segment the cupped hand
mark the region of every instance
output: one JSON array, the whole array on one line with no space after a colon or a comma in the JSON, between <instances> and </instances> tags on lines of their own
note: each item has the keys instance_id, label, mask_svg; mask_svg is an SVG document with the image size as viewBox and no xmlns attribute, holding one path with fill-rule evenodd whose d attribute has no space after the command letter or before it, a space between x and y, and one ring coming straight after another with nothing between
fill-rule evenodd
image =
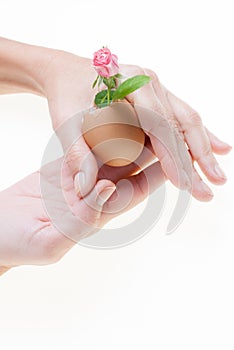
<instances>
[{"instance_id":1,"label":"cupped hand","mask_svg":"<svg viewBox=\"0 0 234 350\"><path fill-rule=\"evenodd\" d=\"M118 169L118 172L107 166L100 169L98 179L93 188L84 199L77 197L72 176L67 162L62 158L43 166L39 171L30 175L14 185L0 193L1 212L0 227L0 274L14 266L29 264L43 265L56 262L81 239L99 230L103 225L114 217L130 209L146 198L150 193L162 185L165 179L159 162L153 164L144 171L132 176L139 168L133 164ZM149 152L144 152L145 156L141 155L139 161L142 165L153 159ZM126 189L130 184L132 196L126 204ZM116 211L116 202L119 206Z\"/></svg>"},{"instance_id":2,"label":"cupped hand","mask_svg":"<svg viewBox=\"0 0 234 350\"><path fill-rule=\"evenodd\" d=\"M198 113L193 109L166 89L160 82L157 76L153 71L132 65L120 65L120 71L124 76L129 77L140 74L145 74L151 76L151 82L127 97L129 102L133 103L137 112L141 126L149 137L155 155L159 160L165 174L172 183L182 189L189 189L193 196L199 200L206 201L211 199L213 195L211 190L198 173L194 166L194 162L197 162L204 175L212 184L223 184L227 180L213 153L224 154L230 151L231 147L219 139L205 128ZM91 60L83 58L64 52L59 51L45 71L44 88L48 102L53 125L55 130L76 113L92 107L96 91L92 90L91 86L96 77L96 73L92 67ZM73 176L78 194L84 196L88 194L94 187L98 172L97 160L91 153L82 136L80 120L76 127L66 131L66 136L62 135L60 138L65 150L69 150L67 159ZM75 137L77 141L73 142Z\"/></svg>"}]
</instances>

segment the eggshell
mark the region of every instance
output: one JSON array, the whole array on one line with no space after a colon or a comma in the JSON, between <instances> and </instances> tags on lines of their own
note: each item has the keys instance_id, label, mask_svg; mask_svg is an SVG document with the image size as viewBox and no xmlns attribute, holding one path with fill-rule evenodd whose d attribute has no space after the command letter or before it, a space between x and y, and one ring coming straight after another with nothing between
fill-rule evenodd
<instances>
[{"instance_id":1,"label":"eggshell","mask_svg":"<svg viewBox=\"0 0 234 350\"><path fill-rule=\"evenodd\" d=\"M83 120L82 129L83 135L86 142L96 157L100 159L102 162L115 167L127 165L135 161L142 151L144 146L145 138L144 131L141 129L137 115L131 104L125 101L111 103L111 105L103 108L96 108L85 115Z\"/></svg>"}]
</instances>

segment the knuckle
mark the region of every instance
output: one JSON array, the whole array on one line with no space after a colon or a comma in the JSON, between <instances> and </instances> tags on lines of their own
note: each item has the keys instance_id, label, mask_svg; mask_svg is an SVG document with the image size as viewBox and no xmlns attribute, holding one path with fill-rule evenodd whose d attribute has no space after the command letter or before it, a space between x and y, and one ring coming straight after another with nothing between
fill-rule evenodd
<instances>
[{"instance_id":1,"label":"knuckle","mask_svg":"<svg viewBox=\"0 0 234 350\"><path fill-rule=\"evenodd\" d=\"M155 82L159 82L159 79L156 73L152 70L147 68L146 70L145 68L145 73L151 77Z\"/></svg>"},{"instance_id":2,"label":"knuckle","mask_svg":"<svg viewBox=\"0 0 234 350\"><path fill-rule=\"evenodd\" d=\"M170 130L171 132L174 136L175 137L180 139L184 141L184 137L183 130L182 126L179 124L178 120L174 118L174 116L170 117L169 116L168 121L170 126Z\"/></svg>"},{"instance_id":3,"label":"knuckle","mask_svg":"<svg viewBox=\"0 0 234 350\"><path fill-rule=\"evenodd\" d=\"M210 145L207 145L207 146L203 148L201 152L199 154L195 155L194 160L198 162L202 161L204 158L208 158L212 156L211 148Z\"/></svg>"},{"instance_id":4,"label":"knuckle","mask_svg":"<svg viewBox=\"0 0 234 350\"><path fill-rule=\"evenodd\" d=\"M136 67L135 65L135 68L136 74L140 75L144 74L144 72L143 68L137 65Z\"/></svg>"},{"instance_id":5,"label":"knuckle","mask_svg":"<svg viewBox=\"0 0 234 350\"><path fill-rule=\"evenodd\" d=\"M73 163L76 162L80 162L84 159L86 154L85 150L81 148L78 144L73 144L75 145L72 145L67 154L65 160L67 164Z\"/></svg>"},{"instance_id":6,"label":"knuckle","mask_svg":"<svg viewBox=\"0 0 234 350\"><path fill-rule=\"evenodd\" d=\"M193 111L189 114L188 119L188 124L194 126L201 126L202 123L200 115L195 111Z\"/></svg>"}]
</instances>

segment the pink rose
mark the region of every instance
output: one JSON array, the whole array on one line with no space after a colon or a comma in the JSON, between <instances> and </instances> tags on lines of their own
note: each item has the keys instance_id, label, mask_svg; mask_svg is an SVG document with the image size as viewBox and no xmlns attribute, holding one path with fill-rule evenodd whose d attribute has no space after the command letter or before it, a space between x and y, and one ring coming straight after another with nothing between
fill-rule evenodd
<instances>
[{"instance_id":1,"label":"pink rose","mask_svg":"<svg viewBox=\"0 0 234 350\"><path fill-rule=\"evenodd\" d=\"M107 48L103 48L94 53L93 64L93 65L95 69L98 74L99 75L103 77L108 78L115 75L119 72L118 59L116 55L111 53L111 51Z\"/></svg>"}]
</instances>

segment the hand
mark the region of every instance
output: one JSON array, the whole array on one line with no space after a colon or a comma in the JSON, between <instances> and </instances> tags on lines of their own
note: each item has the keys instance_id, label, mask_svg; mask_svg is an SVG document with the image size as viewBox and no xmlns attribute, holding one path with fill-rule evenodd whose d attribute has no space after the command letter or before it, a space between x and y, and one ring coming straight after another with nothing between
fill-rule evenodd
<instances>
[{"instance_id":1,"label":"hand","mask_svg":"<svg viewBox=\"0 0 234 350\"><path fill-rule=\"evenodd\" d=\"M193 196L199 200L206 201L211 199L213 195L210 189L201 178L192 163L196 161L209 181L215 184L222 184L227 180L215 158L213 153L224 154L230 151L231 147L209 132L203 125L198 113L166 89L159 81L155 73L149 70L144 70L136 66L128 65L122 65L120 71L127 77L139 74L145 74L150 75L152 79L151 83L138 90L129 97L129 101L135 105L141 125L145 132L149 136L155 156L157 156L167 177L179 188L191 190ZM81 58L65 52L59 52L46 69L46 75L43 80L45 94L47 98L54 128L56 129L69 118L79 111L86 110L93 105L95 91L91 87L96 75L89 59ZM95 183L98 170L96 161L85 142L81 133L81 121L74 128L66 133L68 138L61 140L66 150L66 145L71 145L75 133L78 140L70 149L67 159L74 177L77 191L84 196L92 189Z\"/></svg>"},{"instance_id":2,"label":"hand","mask_svg":"<svg viewBox=\"0 0 234 350\"><path fill-rule=\"evenodd\" d=\"M192 183L191 190L192 195L199 200L206 201L212 199L213 195L211 190L202 179L192 163L197 162L201 170L210 182L217 185L226 183L226 177L214 156L214 152L222 155L227 153L232 149L229 145L219 139L206 128L205 128L199 115L196 111L165 88L160 82L156 74L150 70L137 68L137 74L148 74L151 78L151 84L145 86L140 90L129 96L129 101L134 103L139 118L144 130L149 136L154 150L161 163L163 169L168 177L176 186L180 187L179 180L182 179L181 188L186 181L186 176L179 174L180 178L176 176L176 167L184 169ZM142 106L151 110L151 112L146 119L145 110ZM126 72L133 69L132 74L135 74L135 68L128 66Z\"/></svg>"},{"instance_id":3,"label":"hand","mask_svg":"<svg viewBox=\"0 0 234 350\"><path fill-rule=\"evenodd\" d=\"M67 164L62 158L44 166L41 170L30 175L8 189L0 193L1 212L0 227L0 275L11 267L24 264L31 264L42 265L56 262L81 239L97 231L108 221L114 217L128 210L146 198L148 194L158 188L164 181L164 176L159 163L155 163L139 174L130 176L138 170L134 164L119 168L117 173L112 167L104 166L99 173L99 178L94 187L84 199L77 198L74 188L73 179ZM133 195L125 206L126 189L130 183ZM145 156L141 155L140 164L147 162L153 159L149 152L145 152ZM120 210L116 212L116 202ZM102 179L103 176L113 180ZM62 168L61 180L59 177ZM48 216L48 212L53 215Z\"/></svg>"},{"instance_id":4,"label":"hand","mask_svg":"<svg viewBox=\"0 0 234 350\"><path fill-rule=\"evenodd\" d=\"M133 75L145 73L151 76L152 82L127 98L135 105L142 128L149 137L155 154L159 159L166 175L175 185L181 188L189 188L196 199L209 200L212 196L211 192L193 167L193 161L197 162L209 181L216 184L223 184L226 179L212 153L225 154L232 148L220 140L204 128L198 113L167 90L159 81L154 72L131 65L121 65L121 72L128 77ZM31 92L47 97L51 114L53 125L55 129L79 111L83 111L92 106L95 92L90 88L97 74L91 66L91 61L65 52L29 45L0 38L0 93L25 92ZM74 177L77 190L83 195L89 193L95 184L98 171L96 160L85 143L81 133L81 120L64 134L59 136L66 152L75 138L79 140L71 146L67 159Z\"/></svg>"}]
</instances>

